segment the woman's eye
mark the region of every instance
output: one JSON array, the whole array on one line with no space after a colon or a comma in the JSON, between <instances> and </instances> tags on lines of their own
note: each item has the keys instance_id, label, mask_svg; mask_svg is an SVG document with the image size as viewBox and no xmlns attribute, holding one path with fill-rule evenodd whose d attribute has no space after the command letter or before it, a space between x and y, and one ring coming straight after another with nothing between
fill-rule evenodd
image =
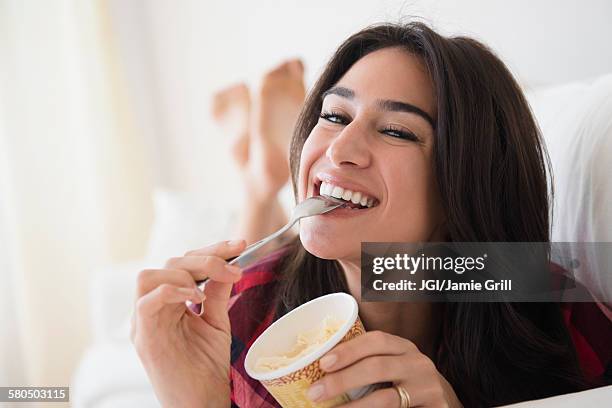
<instances>
[{"instance_id":1,"label":"woman's eye","mask_svg":"<svg viewBox=\"0 0 612 408\"><path fill-rule=\"evenodd\" d=\"M392 127L388 127L388 128L381 130L381 133L388 135L395 138L411 141L419 142L420 140L415 134L409 131L404 130Z\"/></svg>"},{"instance_id":2,"label":"woman's eye","mask_svg":"<svg viewBox=\"0 0 612 408\"><path fill-rule=\"evenodd\" d=\"M320 117L321 118L329 122L336 124L348 124L349 121L347 117L341 114L334 112L321 112Z\"/></svg>"},{"instance_id":3,"label":"woman's eye","mask_svg":"<svg viewBox=\"0 0 612 408\"><path fill-rule=\"evenodd\" d=\"M391 126L390 126L379 131L383 134L396 139L407 140L405 141L422 142L413 132ZM320 113L319 117L333 124L342 125L348 125L350 122L350 118L341 113L331 111L329 112L324 112L324 111Z\"/></svg>"}]
</instances>

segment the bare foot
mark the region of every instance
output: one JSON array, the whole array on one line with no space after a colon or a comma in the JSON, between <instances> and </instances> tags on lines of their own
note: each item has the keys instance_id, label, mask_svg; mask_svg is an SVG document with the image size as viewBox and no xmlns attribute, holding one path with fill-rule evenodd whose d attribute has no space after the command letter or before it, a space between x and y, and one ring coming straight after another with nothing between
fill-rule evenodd
<instances>
[{"instance_id":1,"label":"bare foot","mask_svg":"<svg viewBox=\"0 0 612 408\"><path fill-rule=\"evenodd\" d=\"M245 83L240 83L224 89L218 92L213 96L212 111L212 115L217 123L229 137L233 137L232 146L232 155L239 168L244 168L248 162L249 150L249 139L248 135L251 110L251 104L249 90Z\"/></svg>"},{"instance_id":2,"label":"bare foot","mask_svg":"<svg viewBox=\"0 0 612 408\"><path fill-rule=\"evenodd\" d=\"M258 91L254 96L251 123L249 168L252 164L250 179L256 183L258 192L269 195L276 195L289 179L289 167L288 163L289 147L295 124L305 98L305 87L303 78L304 70L302 62L298 59L294 59L285 62L264 75Z\"/></svg>"}]
</instances>

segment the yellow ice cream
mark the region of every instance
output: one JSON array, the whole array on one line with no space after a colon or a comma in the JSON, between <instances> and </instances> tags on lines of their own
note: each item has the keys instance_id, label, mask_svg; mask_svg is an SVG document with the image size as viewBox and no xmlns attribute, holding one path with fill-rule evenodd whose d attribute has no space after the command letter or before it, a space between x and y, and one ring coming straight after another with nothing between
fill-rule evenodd
<instances>
[{"instance_id":1,"label":"yellow ice cream","mask_svg":"<svg viewBox=\"0 0 612 408\"><path fill-rule=\"evenodd\" d=\"M331 316L327 316L323 321L320 327L300 334L298 334L296 342L292 349L280 355L275 356L263 357L258 358L255 365L255 370L259 372L269 372L280 368L286 366L317 349L333 336L340 328L345 323Z\"/></svg>"}]
</instances>

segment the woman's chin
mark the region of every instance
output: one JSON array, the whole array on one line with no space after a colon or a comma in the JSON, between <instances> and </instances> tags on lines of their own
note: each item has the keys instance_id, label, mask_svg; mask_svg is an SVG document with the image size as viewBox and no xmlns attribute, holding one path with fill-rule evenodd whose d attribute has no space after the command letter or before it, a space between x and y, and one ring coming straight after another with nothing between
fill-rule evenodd
<instances>
[{"instance_id":1,"label":"woman's chin","mask_svg":"<svg viewBox=\"0 0 612 408\"><path fill-rule=\"evenodd\" d=\"M360 242L356 242L352 245L353 239L343 239L321 232L311 231L307 228L300 227L300 240L304 248L311 254L319 258L326 259L344 259L353 257L355 252L360 253Z\"/></svg>"}]
</instances>

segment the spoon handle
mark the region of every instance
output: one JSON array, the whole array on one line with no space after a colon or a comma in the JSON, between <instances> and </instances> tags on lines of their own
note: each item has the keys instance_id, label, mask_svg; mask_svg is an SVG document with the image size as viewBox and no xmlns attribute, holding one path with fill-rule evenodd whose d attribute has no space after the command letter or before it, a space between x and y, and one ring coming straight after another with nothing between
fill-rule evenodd
<instances>
[{"instance_id":1,"label":"spoon handle","mask_svg":"<svg viewBox=\"0 0 612 408\"><path fill-rule=\"evenodd\" d=\"M226 259L228 264L232 265L236 264L241 267L245 267L254 252L276 238L285 232L289 229L294 225L296 221L295 219L291 219L286 225L274 233L248 246L240 255ZM209 278L204 278L206 279L196 281L196 285L200 286L202 284L208 281Z\"/></svg>"}]
</instances>

